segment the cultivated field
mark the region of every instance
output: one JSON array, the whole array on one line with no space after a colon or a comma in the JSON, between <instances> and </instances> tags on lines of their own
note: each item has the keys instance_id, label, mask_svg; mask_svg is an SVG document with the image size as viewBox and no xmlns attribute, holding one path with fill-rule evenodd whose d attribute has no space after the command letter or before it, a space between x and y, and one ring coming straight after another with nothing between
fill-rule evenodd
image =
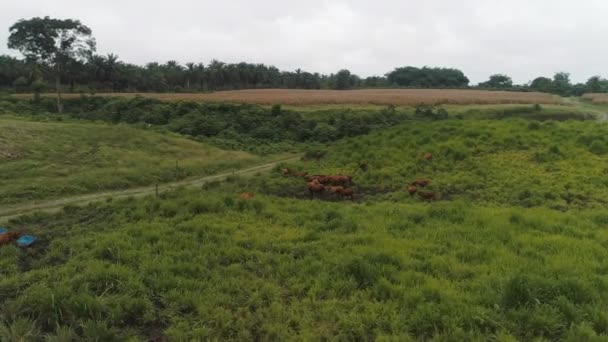
<instances>
[{"instance_id":1,"label":"cultivated field","mask_svg":"<svg viewBox=\"0 0 608 342\"><path fill-rule=\"evenodd\" d=\"M400 89L380 89L340 91L336 90L300 90L278 89L257 90L222 91L211 93L184 93L180 94L170 93L118 93L94 94L98 96L129 97L137 95L164 100L187 100L213 102L246 103L266 105L277 104L292 105L345 104L368 105L384 105L407 106L422 104L556 104L562 104L561 98L546 93L468 90ZM64 98L79 97L79 94L64 94ZM32 96L24 94L15 96L22 98L27 98ZM47 96L55 96L51 94Z\"/></svg>"},{"instance_id":2,"label":"cultivated field","mask_svg":"<svg viewBox=\"0 0 608 342\"><path fill-rule=\"evenodd\" d=\"M608 104L608 94L604 93L593 93L589 94L586 94L582 97L585 99L590 100L594 103L601 104Z\"/></svg>"}]
</instances>

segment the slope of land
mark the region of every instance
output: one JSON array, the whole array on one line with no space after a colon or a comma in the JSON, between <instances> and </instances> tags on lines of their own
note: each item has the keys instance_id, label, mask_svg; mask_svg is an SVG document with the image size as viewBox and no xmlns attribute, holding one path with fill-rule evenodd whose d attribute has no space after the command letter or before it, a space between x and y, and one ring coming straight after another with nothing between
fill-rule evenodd
<instances>
[{"instance_id":1,"label":"slope of land","mask_svg":"<svg viewBox=\"0 0 608 342\"><path fill-rule=\"evenodd\" d=\"M557 209L571 207L606 206L608 195L608 127L595 121L539 121L510 118L499 120L465 120L417 121L373 133L363 137L344 139L330 148L319 162L297 163L289 167L299 171L307 171L313 174L348 174L355 175L361 195L374 195L385 199L404 200L404 185L417 179L431 179L432 183L429 189L437 192L444 200L464 199L482 203L529 206L541 205ZM298 180L289 180L276 185L280 192L287 187L302 187ZM426 153L433 153L433 161L427 161L421 157Z\"/></svg>"},{"instance_id":2,"label":"slope of land","mask_svg":"<svg viewBox=\"0 0 608 342\"><path fill-rule=\"evenodd\" d=\"M605 211L608 187L608 126L583 115L552 112L530 106L477 108L464 107L446 117L411 116L390 126L313 147L302 161L287 160L279 167L314 174L353 174L354 201L323 193L311 200L303 178L281 172L263 173L246 178L230 177L225 183L211 182L195 188L164 192L157 196L121 198L79 206L68 205L58 213L36 213L9 220L7 227L36 235L41 239L29 249L0 246L0 340L26 336L31 339L99 340L382 340L603 341L608 335L608 216ZM419 178L432 180L425 190L437 193L436 201L428 202L407 192L408 183ZM583 106L597 116L604 108L573 102L566 108ZM432 161L421 158L424 153L433 153ZM134 129L134 135L152 133Z\"/></svg>"},{"instance_id":3,"label":"slope of land","mask_svg":"<svg viewBox=\"0 0 608 342\"><path fill-rule=\"evenodd\" d=\"M262 172L266 172L274 169L281 163L290 162L300 158L299 156L280 159L276 161L242 169L234 170L228 173L224 173L181 181L145 187L133 188L122 190L112 191L67 197L44 202L30 203L19 205L9 205L0 209L0 223L8 220L28 213L40 211L49 212L55 212L61 210L66 206L75 205L79 206L101 201L119 199L128 197L131 198L153 195L159 195L165 192L181 188L199 188L210 182L215 182L224 181L232 177L250 176Z\"/></svg>"},{"instance_id":4,"label":"slope of land","mask_svg":"<svg viewBox=\"0 0 608 342\"><path fill-rule=\"evenodd\" d=\"M115 189L125 189L131 187L180 180L195 176L211 175L223 171L230 171L252 165L263 163L266 159L244 152L226 151L174 135L157 133L122 125L36 122L1 118L0 123L0 202L1 206L36 200Z\"/></svg>"}]
</instances>

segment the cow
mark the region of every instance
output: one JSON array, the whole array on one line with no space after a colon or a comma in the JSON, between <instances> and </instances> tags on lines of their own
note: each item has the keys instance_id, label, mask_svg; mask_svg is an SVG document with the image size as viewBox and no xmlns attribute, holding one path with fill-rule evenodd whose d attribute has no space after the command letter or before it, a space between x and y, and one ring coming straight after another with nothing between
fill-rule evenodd
<instances>
[{"instance_id":1,"label":"cow","mask_svg":"<svg viewBox=\"0 0 608 342\"><path fill-rule=\"evenodd\" d=\"M352 176L336 175L326 176L323 180L319 180L324 184L327 185L342 186L346 186L352 184Z\"/></svg>"},{"instance_id":2,"label":"cow","mask_svg":"<svg viewBox=\"0 0 608 342\"><path fill-rule=\"evenodd\" d=\"M294 175L297 177L306 178L308 176L308 172L296 172Z\"/></svg>"},{"instance_id":3,"label":"cow","mask_svg":"<svg viewBox=\"0 0 608 342\"><path fill-rule=\"evenodd\" d=\"M0 246L12 243L13 242L20 238L22 234L18 232L6 232L8 233L0 234Z\"/></svg>"},{"instance_id":4,"label":"cow","mask_svg":"<svg viewBox=\"0 0 608 342\"><path fill-rule=\"evenodd\" d=\"M436 199L436 194L435 192L427 191L418 191L417 193L422 199L427 200L430 202Z\"/></svg>"},{"instance_id":5,"label":"cow","mask_svg":"<svg viewBox=\"0 0 608 342\"><path fill-rule=\"evenodd\" d=\"M425 153L422 157L422 159L429 161L432 161L433 159L433 154L429 153Z\"/></svg>"},{"instance_id":6,"label":"cow","mask_svg":"<svg viewBox=\"0 0 608 342\"><path fill-rule=\"evenodd\" d=\"M419 179L414 181L409 185L414 186L416 186L425 187L431 184L431 180L425 179Z\"/></svg>"},{"instance_id":7,"label":"cow","mask_svg":"<svg viewBox=\"0 0 608 342\"><path fill-rule=\"evenodd\" d=\"M416 194L417 190L418 190L416 186L409 186L407 189L407 190L411 196L414 196Z\"/></svg>"},{"instance_id":8,"label":"cow","mask_svg":"<svg viewBox=\"0 0 608 342\"><path fill-rule=\"evenodd\" d=\"M317 194L321 194L325 189L324 185L320 183L317 179L313 179L311 182L307 183L307 187L310 193L312 199L313 197L314 199L314 194L317 193Z\"/></svg>"},{"instance_id":9,"label":"cow","mask_svg":"<svg viewBox=\"0 0 608 342\"><path fill-rule=\"evenodd\" d=\"M292 172L287 168L283 168L282 170L281 168L281 173L286 176L290 174Z\"/></svg>"},{"instance_id":10,"label":"cow","mask_svg":"<svg viewBox=\"0 0 608 342\"><path fill-rule=\"evenodd\" d=\"M239 198L243 200L247 200L252 198L256 195L252 192L244 192L239 195Z\"/></svg>"},{"instance_id":11,"label":"cow","mask_svg":"<svg viewBox=\"0 0 608 342\"><path fill-rule=\"evenodd\" d=\"M345 188L339 187L338 194L342 197L348 197L352 200L354 200L354 192L353 190L349 188Z\"/></svg>"},{"instance_id":12,"label":"cow","mask_svg":"<svg viewBox=\"0 0 608 342\"><path fill-rule=\"evenodd\" d=\"M325 186L325 191L331 193L340 193L338 192L344 189L342 186Z\"/></svg>"}]
</instances>

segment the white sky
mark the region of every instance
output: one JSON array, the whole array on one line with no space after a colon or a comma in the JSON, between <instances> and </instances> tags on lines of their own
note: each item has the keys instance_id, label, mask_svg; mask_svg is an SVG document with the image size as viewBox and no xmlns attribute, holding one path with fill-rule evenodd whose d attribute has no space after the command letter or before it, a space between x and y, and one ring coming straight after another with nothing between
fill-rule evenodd
<instances>
[{"instance_id":1,"label":"white sky","mask_svg":"<svg viewBox=\"0 0 608 342\"><path fill-rule=\"evenodd\" d=\"M360 76L381 75L400 65L458 67L476 84L494 73L507 73L518 83L524 83L538 76L552 76L555 71L570 71L574 82L583 82L592 75L608 76L608 0L462 0L458 1L420 0L331 1L315 0L298 1L260 0L172 0L95 0L0 0L0 54L11 53L6 46L9 28L17 19L48 15L53 17L79 19L92 29L98 44L98 54L117 53L122 61L141 64L152 61L164 62L171 59L184 63L192 61L207 63L214 58L226 62L257 62L275 65L283 70L301 69L313 72L330 73L345 67Z\"/></svg>"}]
</instances>

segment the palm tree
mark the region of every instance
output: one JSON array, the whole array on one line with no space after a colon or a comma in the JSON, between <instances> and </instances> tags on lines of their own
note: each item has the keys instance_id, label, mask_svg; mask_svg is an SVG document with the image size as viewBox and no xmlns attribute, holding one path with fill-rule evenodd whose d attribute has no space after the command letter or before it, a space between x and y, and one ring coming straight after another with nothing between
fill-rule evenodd
<instances>
[{"instance_id":1,"label":"palm tree","mask_svg":"<svg viewBox=\"0 0 608 342\"><path fill-rule=\"evenodd\" d=\"M116 81L115 83L117 70L120 63L118 60L119 57L116 55L111 53L107 55L105 63L105 72L107 81L111 82L112 88L112 92L116 92Z\"/></svg>"},{"instance_id":2,"label":"palm tree","mask_svg":"<svg viewBox=\"0 0 608 342\"><path fill-rule=\"evenodd\" d=\"M190 89L191 81L194 77L196 72L195 65L196 67L195 63L189 62L190 63L186 63L187 70L186 71L187 75L186 76L186 87L188 90Z\"/></svg>"}]
</instances>

